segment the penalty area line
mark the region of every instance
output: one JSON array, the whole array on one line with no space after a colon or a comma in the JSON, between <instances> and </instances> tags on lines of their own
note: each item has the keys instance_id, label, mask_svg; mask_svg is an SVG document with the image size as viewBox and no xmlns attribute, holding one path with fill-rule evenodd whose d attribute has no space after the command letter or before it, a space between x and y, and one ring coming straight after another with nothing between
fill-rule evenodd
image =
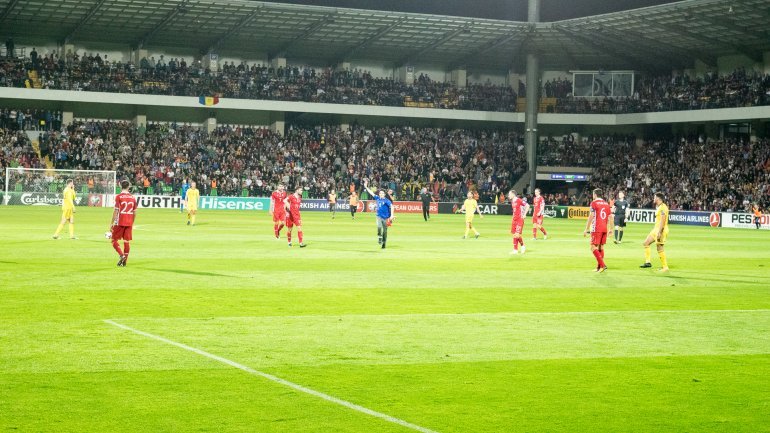
<instances>
[{"instance_id":1,"label":"penalty area line","mask_svg":"<svg viewBox=\"0 0 770 433\"><path fill-rule=\"evenodd\" d=\"M327 401L373 417L423 433L439 433L437 432L397 418L315 390L306 387L270 374L255 369L228 359L185 344L168 339L161 336L142 331L114 321L107 318L104 322L111 325L154 340L183 349L241 370L255 376L260 377L293 389L297 391L317 397Z\"/></svg>"}]
</instances>

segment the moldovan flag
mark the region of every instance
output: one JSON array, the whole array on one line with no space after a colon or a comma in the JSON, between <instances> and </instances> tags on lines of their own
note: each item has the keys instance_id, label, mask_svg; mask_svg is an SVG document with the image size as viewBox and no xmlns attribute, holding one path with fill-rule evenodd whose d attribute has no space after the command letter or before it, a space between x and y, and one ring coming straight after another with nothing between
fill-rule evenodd
<instances>
[{"instance_id":1,"label":"moldovan flag","mask_svg":"<svg viewBox=\"0 0 770 433\"><path fill-rule=\"evenodd\" d=\"M210 106L218 104L219 100L219 97L215 96L214 97L210 97L200 96L199 98L199 102L201 105Z\"/></svg>"}]
</instances>

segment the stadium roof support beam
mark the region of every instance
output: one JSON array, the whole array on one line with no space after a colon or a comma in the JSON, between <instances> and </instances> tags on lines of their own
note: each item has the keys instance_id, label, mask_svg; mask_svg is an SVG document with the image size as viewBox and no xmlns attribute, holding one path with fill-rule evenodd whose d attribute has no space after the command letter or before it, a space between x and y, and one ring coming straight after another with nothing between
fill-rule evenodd
<instances>
[{"instance_id":1,"label":"stadium roof support beam","mask_svg":"<svg viewBox=\"0 0 770 433\"><path fill-rule=\"evenodd\" d=\"M405 21L406 21L406 17L404 17L386 26L382 27L376 32L368 37L358 44L335 56L336 60L332 63L339 63L349 58L354 54L367 47L397 27Z\"/></svg>"},{"instance_id":2,"label":"stadium roof support beam","mask_svg":"<svg viewBox=\"0 0 770 433\"><path fill-rule=\"evenodd\" d=\"M469 29L473 23L471 22L465 24L458 28L452 31L444 33L441 37L432 42L426 46L411 53L403 57L395 63L394 67L398 68L402 66L434 48L450 40Z\"/></svg>"},{"instance_id":3,"label":"stadium roof support beam","mask_svg":"<svg viewBox=\"0 0 770 433\"><path fill-rule=\"evenodd\" d=\"M484 54L501 46L507 43L524 32L529 27L520 27L498 38L488 42L482 45L473 51L473 53L459 57L449 63L448 69L453 69L457 67L466 65L470 61L479 57Z\"/></svg>"},{"instance_id":4,"label":"stadium roof support beam","mask_svg":"<svg viewBox=\"0 0 770 433\"><path fill-rule=\"evenodd\" d=\"M521 54L527 51L532 42L533 37L535 34L535 26L529 26L524 34L525 35L516 45L512 52L514 57L508 64L507 69L510 70L518 68L522 70L526 70L526 62L521 62L526 56L521 57Z\"/></svg>"},{"instance_id":5,"label":"stadium roof support beam","mask_svg":"<svg viewBox=\"0 0 770 433\"><path fill-rule=\"evenodd\" d=\"M693 50L688 50L681 48L667 45L664 47L660 42L643 35L639 33L628 30L621 31L608 28L601 28L606 33L610 33L616 36L620 40L628 36L632 36L636 39L634 45L630 46L630 50L642 48L649 52L653 58L658 57L665 56L674 64L680 64L685 60L691 64L696 60L700 60L711 66L716 65L716 56Z\"/></svg>"},{"instance_id":6,"label":"stadium roof support beam","mask_svg":"<svg viewBox=\"0 0 770 433\"><path fill-rule=\"evenodd\" d=\"M334 18L336 15L336 11L325 15L300 33L294 36L294 37L271 52L268 57L273 58L281 55L285 55L286 52L298 42L305 39L326 25L334 22Z\"/></svg>"},{"instance_id":7,"label":"stadium roof support beam","mask_svg":"<svg viewBox=\"0 0 770 433\"><path fill-rule=\"evenodd\" d=\"M0 13L0 22L4 21L19 2L19 0L11 0L6 6Z\"/></svg>"},{"instance_id":8,"label":"stadium roof support beam","mask_svg":"<svg viewBox=\"0 0 770 433\"><path fill-rule=\"evenodd\" d=\"M582 44L602 51L609 52L614 56L620 58L636 69L647 69L648 66L654 66L654 69L662 69L654 62L643 61L628 54L628 52L617 48L616 45L608 42L604 42L601 37L590 38L570 29L565 28L561 26L553 26L557 31L565 35L578 41Z\"/></svg>"},{"instance_id":9,"label":"stadium roof support beam","mask_svg":"<svg viewBox=\"0 0 770 433\"><path fill-rule=\"evenodd\" d=\"M210 43L207 49L208 52L212 52L216 50L227 40L256 18L262 10L264 6L260 6L255 9L249 14L230 27L227 31L215 40L214 42Z\"/></svg>"},{"instance_id":10,"label":"stadium roof support beam","mask_svg":"<svg viewBox=\"0 0 770 433\"><path fill-rule=\"evenodd\" d=\"M190 0L182 0L182 2L180 3L173 9L157 24L144 35L140 39L135 45L139 47L139 48L143 48L159 30L172 21L174 18L185 10Z\"/></svg>"},{"instance_id":11,"label":"stadium roof support beam","mask_svg":"<svg viewBox=\"0 0 770 433\"><path fill-rule=\"evenodd\" d=\"M92 18L93 18L106 1L107 0L98 0L97 2L88 12L69 32L64 38L64 42L66 43L70 42L74 35Z\"/></svg>"},{"instance_id":12,"label":"stadium roof support beam","mask_svg":"<svg viewBox=\"0 0 770 433\"><path fill-rule=\"evenodd\" d=\"M730 20L726 18L722 21L715 21L709 18L699 14L697 9L692 9L696 16L692 16L690 17L696 21L701 21L715 27L724 27L734 31L740 32L744 37L762 40L761 29L748 29L730 22ZM770 13L770 9L763 12L766 14Z\"/></svg>"},{"instance_id":13,"label":"stadium roof support beam","mask_svg":"<svg viewBox=\"0 0 770 433\"><path fill-rule=\"evenodd\" d=\"M723 40L717 39L707 36L700 32L694 31L685 26L674 26L653 21L647 19L642 17L637 17L640 21L651 27L656 27L680 35L689 36L698 39L713 45L725 47L737 53L742 54L755 62L761 63L763 60L761 52L752 52ZM724 26L728 26L727 24L723 24Z\"/></svg>"}]
</instances>

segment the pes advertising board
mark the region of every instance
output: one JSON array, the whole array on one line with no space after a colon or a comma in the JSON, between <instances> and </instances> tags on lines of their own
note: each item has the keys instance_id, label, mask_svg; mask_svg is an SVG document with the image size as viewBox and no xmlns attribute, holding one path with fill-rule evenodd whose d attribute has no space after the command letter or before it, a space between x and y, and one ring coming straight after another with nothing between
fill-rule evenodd
<instances>
[{"instance_id":1,"label":"pes advertising board","mask_svg":"<svg viewBox=\"0 0 770 433\"><path fill-rule=\"evenodd\" d=\"M747 213L721 212L721 227L745 229L756 229L756 226L754 222L754 215ZM770 230L770 215L765 214L760 217L760 229Z\"/></svg>"}]
</instances>

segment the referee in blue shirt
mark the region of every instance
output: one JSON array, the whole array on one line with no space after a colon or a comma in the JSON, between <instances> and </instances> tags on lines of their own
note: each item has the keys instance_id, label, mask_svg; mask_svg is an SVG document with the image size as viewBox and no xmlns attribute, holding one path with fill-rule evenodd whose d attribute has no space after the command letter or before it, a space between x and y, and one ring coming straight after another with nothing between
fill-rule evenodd
<instances>
[{"instance_id":1,"label":"referee in blue shirt","mask_svg":"<svg viewBox=\"0 0 770 433\"><path fill-rule=\"evenodd\" d=\"M378 190L376 195L368 186L368 181L364 180L364 186L366 190L374 199L376 203L376 218L377 224L378 242L381 246L382 250L386 248L388 226L390 221L395 218L394 211L394 206L392 200L388 197L383 189Z\"/></svg>"}]
</instances>

